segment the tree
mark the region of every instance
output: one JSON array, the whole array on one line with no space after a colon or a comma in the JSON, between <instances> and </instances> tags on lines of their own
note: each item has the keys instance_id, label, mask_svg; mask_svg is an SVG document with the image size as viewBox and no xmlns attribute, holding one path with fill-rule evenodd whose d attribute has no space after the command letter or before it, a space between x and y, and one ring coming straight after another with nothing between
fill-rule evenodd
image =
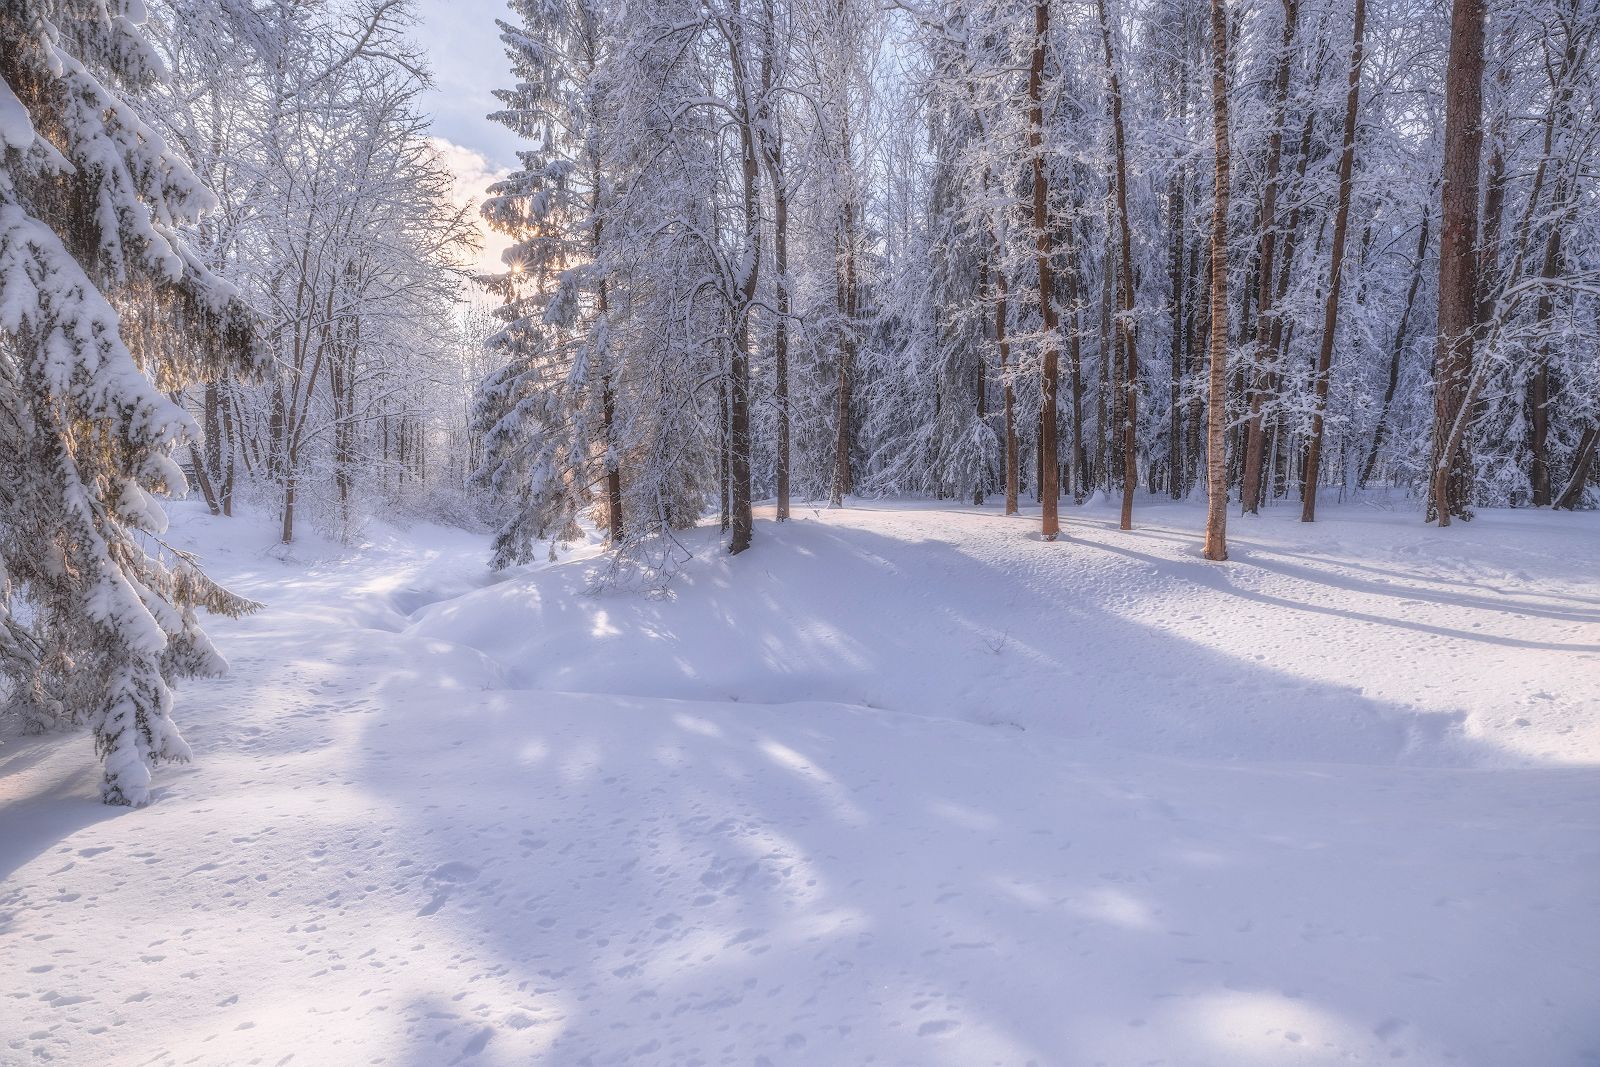
<instances>
[{"instance_id":1,"label":"tree","mask_svg":"<svg viewBox=\"0 0 1600 1067\"><path fill-rule=\"evenodd\" d=\"M1256 269L1259 277L1256 305L1255 378L1249 397L1249 417L1242 473L1241 502L1244 513L1258 512L1261 500L1264 439L1263 407L1270 378L1267 368L1276 352L1271 342L1273 324L1280 320L1272 308L1276 289L1277 211L1284 125L1286 119L1294 39L1298 22L1299 0L1283 0L1282 33L1274 77L1273 121L1268 136L1260 208L1260 247Z\"/></svg>"},{"instance_id":2,"label":"tree","mask_svg":"<svg viewBox=\"0 0 1600 1067\"><path fill-rule=\"evenodd\" d=\"M1033 227L1035 238L1039 308L1044 332L1040 398L1039 475L1038 489L1042 512L1042 534L1047 541L1059 536L1059 475L1056 424L1056 406L1059 378L1058 318L1055 305L1053 259L1055 248L1049 216L1049 190L1043 145L1043 112L1042 101L1046 47L1049 34L1050 0L1035 0L1033 37L1030 52L1027 96L1028 106L1028 143L1031 153Z\"/></svg>"},{"instance_id":3,"label":"tree","mask_svg":"<svg viewBox=\"0 0 1600 1067\"><path fill-rule=\"evenodd\" d=\"M1468 394L1472 373L1477 291L1477 251L1482 141L1482 88L1485 8L1482 0L1453 0L1445 88L1446 107L1441 208L1440 253L1432 460L1429 474L1428 515L1444 527L1453 519L1471 517L1471 471L1463 445L1472 405Z\"/></svg>"},{"instance_id":4,"label":"tree","mask_svg":"<svg viewBox=\"0 0 1600 1067\"><path fill-rule=\"evenodd\" d=\"M1230 187L1230 142L1227 73L1228 28L1224 0L1211 0L1213 131L1215 158L1215 177L1211 227L1210 354L1207 425L1207 480L1208 508L1203 556L1210 561L1225 561L1228 557L1226 541L1227 466L1225 453L1228 346L1228 211Z\"/></svg>"},{"instance_id":5,"label":"tree","mask_svg":"<svg viewBox=\"0 0 1600 1067\"><path fill-rule=\"evenodd\" d=\"M1134 498L1138 484L1137 404L1138 400L1138 356L1133 322L1134 282L1131 223L1129 214L1126 136L1124 127L1122 90L1113 50L1111 26L1107 16L1105 0L1096 0L1102 40L1106 75L1109 87L1112 116L1116 211L1118 220L1118 304L1115 317L1117 342L1123 371L1120 389L1123 396L1122 445L1124 468L1120 527L1125 530L1131 529Z\"/></svg>"},{"instance_id":6,"label":"tree","mask_svg":"<svg viewBox=\"0 0 1600 1067\"><path fill-rule=\"evenodd\" d=\"M613 544L624 539L622 447L618 439L615 353L609 342L612 314L606 255L607 178L602 164L600 71L605 59L605 12L597 0L516 0L517 24L498 23L517 84L495 93L506 107L490 116L529 142L519 153L521 168L491 187L482 209L487 222L516 241L504 255L509 270L489 282L504 303L498 313L505 326L487 342L504 355L505 364L485 381L477 418L489 444L484 480L515 503L496 541L496 565L525 562L538 541L551 534L566 539L576 535L576 519L603 483L604 525Z\"/></svg>"},{"instance_id":7,"label":"tree","mask_svg":"<svg viewBox=\"0 0 1600 1067\"><path fill-rule=\"evenodd\" d=\"M1358 109L1362 71L1366 5L1364 0L1354 0L1353 38L1341 150L1338 167L1338 191L1330 260L1330 272L1320 346L1316 364L1311 435L1306 457L1303 498L1302 521L1314 521L1322 451L1332 354L1337 327L1344 254L1350 211Z\"/></svg>"},{"instance_id":8,"label":"tree","mask_svg":"<svg viewBox=\"0 0 1600 1067\"><path fill-rule=\"evenodd\" d=\"M101 793L107 803L139 806L149 801L152 766L191 758L172 716L172 684L180 678L221 673L227 667L198 624L197 608L237 616L254 606L209 581L192 558L164 544L165 514L152 493L186 488L171 449L200 428L166 393L225 371L248 374L260 360L250 315L232 287L205 268L176 231L215 204L197 178L113 86L146 87L161 76L141 23L86 0L15 0L0 11L0 407L0 670L12 689L11 707L34 729L86 724L105 765Z\"/></svg>"}]
</instances>

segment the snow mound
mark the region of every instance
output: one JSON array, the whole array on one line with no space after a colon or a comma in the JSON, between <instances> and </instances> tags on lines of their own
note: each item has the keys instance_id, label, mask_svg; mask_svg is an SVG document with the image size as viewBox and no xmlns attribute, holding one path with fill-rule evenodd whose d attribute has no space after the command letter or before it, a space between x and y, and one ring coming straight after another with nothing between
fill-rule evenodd
<instances>
[{"instance_id":1,"label":"snow mound","mask_svg":"<svg viewBox=\"0 0 1600 1067\"><path fill-rule=\"evenodd\" d=\"M1600 565L1593 560L1600 527L1591 516L1493 514L1448 533L1424 528L1413 515L1344 506L1311 528L1278 514L1234 524L1234 561L1219 567L1197 558L1199 510L1190 505L1144 507L1137 531L1119 532L1109 510L1073 511L1066 539L1050 545L1029 537L1032 520L980 509L898 504L805 513L783 526L763 522L756 547L736 559L721 554L714 529L694 530L683 539L689 558L663 594L601 589L605 559L589 553L417 611L410 634L477 648L500 663L512 684L537 690L767 704L820 701L959 720L1197 758L1454 765L1600 762Z\"/></svg>"}]
</instances>

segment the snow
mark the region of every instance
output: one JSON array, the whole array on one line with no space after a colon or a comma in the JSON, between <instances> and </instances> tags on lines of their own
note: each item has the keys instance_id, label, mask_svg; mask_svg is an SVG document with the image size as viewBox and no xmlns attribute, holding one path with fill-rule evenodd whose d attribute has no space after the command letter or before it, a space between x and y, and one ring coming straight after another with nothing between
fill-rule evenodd
<instances>
[{"instance_id":1,"label":"snow","mask_svg":"<svg viewBox=\"0 0 1600 1067\"><path fill-rule=\"evenodd\" d=\"M10 148L24 151L33 142L35 135L32 124L25 109L4 78L0 78L0 151Z\"/></svg>"},{"instance_id":2,"label":"snow","mask_svg":"<svg viewBox=\"0 0 1600 1067\"><path fill-rule=\"evenodd\" d=\"M498 579L485 570L486 539L442 528L378 529L360 554L317 543L270 549L270 527L172 505L172 536L265 612L210 626L234 673L183 687L176 710L197 761L159 769L148 809L103 807L84 738L7 739L0 765L0 1063L551 1063L1260 1064L1570 1064L1600 1058L1600 516L1495 511L1443 532L1421 526L1412 509L1333 504L1313 527L1284 512L1234 522L1231 563L1198 560L1199 507L1148 503L1129 534L1105 505L1065 511L1066 539L1049 545L995 510L899 504L801 512L783 528L761 521L752 550L728 560L707 530L684 536L692 556L665 591L587 591L603 564L596 547Z\"/></svg>"}]
</instances>

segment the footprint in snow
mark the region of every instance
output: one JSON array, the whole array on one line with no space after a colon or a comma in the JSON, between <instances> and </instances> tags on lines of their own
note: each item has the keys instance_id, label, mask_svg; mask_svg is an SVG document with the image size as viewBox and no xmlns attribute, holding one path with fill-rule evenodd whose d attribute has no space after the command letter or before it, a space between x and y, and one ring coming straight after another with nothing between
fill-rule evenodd
<instances>
[{"instance_id":1,"label":"footprint in snow","mask_svg":"<svg viewBox=\"0 0 1600 1067\"><path fill-rule=\"evenodd\" d=\"M431 872L430 877L440 882L461 883L471 882L479 876L478 868L460 861L451 861L440 865Z\"/></svg>"},{"instance_id":2,"label":"footprint in snow","mask_svg":"<svg viewBox=\"0 0 1600 1067\"><path fill-rule=\"evenodd\" d=\"M944 1034L958 1029L960 1024L954 1019L942 1019L925 1022L918 1027L917 1036L922 1037L929 1037Z\"/></svg>"}]
</instances>

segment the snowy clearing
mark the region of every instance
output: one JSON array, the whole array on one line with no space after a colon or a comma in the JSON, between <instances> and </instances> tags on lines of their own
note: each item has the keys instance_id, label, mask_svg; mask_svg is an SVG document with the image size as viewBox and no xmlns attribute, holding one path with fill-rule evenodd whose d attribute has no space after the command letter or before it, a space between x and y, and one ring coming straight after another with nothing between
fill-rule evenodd
<instances>
[{"instance_id":1,"label":"snowy clearing","mask_svg":"<svg viewBox=\"0 0 1600 1067\"><path fill-rule=\"evenodd\" d=\"M268 551L271 531L177 505L174 525L218 578L269 608L210 630L235 667L230 678L185 686L177 712L198 762L159 771L153 806L129 811L97 802L97 770L84 737L6 738L0 765L0 1062L88 1064L1174 1064L1578 1065L1600 1056L1600 516L1494 511L1446 532L1422 526L1410 507L1331 506L1313 528L1283 510L1235 525L1232 563L1198 560L1199 507L1149 502L1130 534L1100 505L1067 511L1068 539L1048 545L996 510L908 504L800 511L787 527L761 522L754 549L733 560L717 553L713 530L695 531L670 593L584 593L601 563L593 549L498 580L485 569L485 539L435 527L380 531L359 555L315 545Z\"/></svg>"}]
</instances>

